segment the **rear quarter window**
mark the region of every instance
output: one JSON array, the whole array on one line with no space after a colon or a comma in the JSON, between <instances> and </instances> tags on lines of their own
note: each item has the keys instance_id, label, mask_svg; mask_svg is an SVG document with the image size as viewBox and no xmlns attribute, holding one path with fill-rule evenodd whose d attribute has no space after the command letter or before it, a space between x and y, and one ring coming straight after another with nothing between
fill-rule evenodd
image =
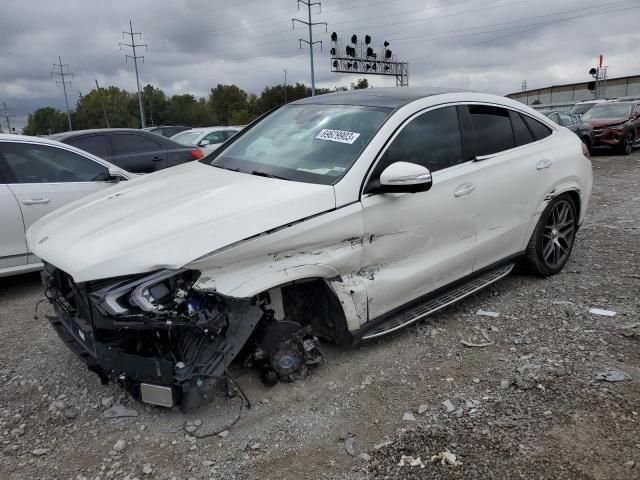
<instances>
[{"instance_id":1,"label":"rear quarter window","mask_svg":"<svg viewBox=\"0 0 640 480\"><path fill-rule=\"evenodd\" d=\"M540 140L549 136L552 132L552 130L541 122L527 115L522 115L525 121L529 127L534 136L536 140Z\"/></svg>"}]
</instances>

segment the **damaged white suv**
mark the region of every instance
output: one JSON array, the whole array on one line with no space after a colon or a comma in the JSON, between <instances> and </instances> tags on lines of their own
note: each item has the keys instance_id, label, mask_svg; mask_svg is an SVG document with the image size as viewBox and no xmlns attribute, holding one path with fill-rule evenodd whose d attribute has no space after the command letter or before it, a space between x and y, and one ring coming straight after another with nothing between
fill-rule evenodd
<instances>
[{"instance_id":1,"label":"damaged white suv","mask_svg":"<svg viewBox=\"0 0 640 480\"><path fill-rule=\"evenodd\" d=\"M507 275L519 260L541 275L557 274L567 262L592 189L591 164L579 138L526 106L499 96L443 89L383 88L318 96L290 103L259 119L205 159L171 168L127 182L69 205L37 222L27 233L31 250L45 261L45 290L57 313L49 319L60 336L104 381L119 380L142 402L188 409L201 403L227 375L233 360L263 368L266 381L291 380L304 376L309 366L321 361L317 338L348 345L380 336L409 325Z\"/></svg>"}]
</instances>

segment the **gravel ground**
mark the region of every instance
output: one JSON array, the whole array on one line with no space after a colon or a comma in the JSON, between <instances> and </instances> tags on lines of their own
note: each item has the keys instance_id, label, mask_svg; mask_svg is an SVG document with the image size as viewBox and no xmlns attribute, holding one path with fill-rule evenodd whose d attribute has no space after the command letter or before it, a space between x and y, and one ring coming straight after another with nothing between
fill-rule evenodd
<instances>
[{"instance_id":1,"label":"gravel ground","mask_svg":"<svg viewBox=\"0 0 640 480\"><path fill-rule=\"evenodd\" d=\"M449 309L394 336L348 352L325 345L326 363L301 382L265 388L253 370L238 371L238 380L254 404L225 435L199 439L194 437L223 428L237 417L239 398L218 397L209 405L187 415L130 401L118 386L104 386L73 356L43 319L34 319L34 304L43 297L37 274L0 279L0 479L232 479L497 478L640 479L640 317L640 230L640 150L629 157L596 155L593 160L595 180L592 204L569 263L561 274L542 280L519 272ZM137 417L108 419L104 413L114 403L135 410ZM631 378L616 383L597 379L597 373L612 369L625 372ZM460 340L483 342L486 335L494 343L482 348L464 347ZM592 307L615 310L613 318L588 313ZM477 315L478 308L500 313L497 318ZM42 303L40 313L51 312L50 306Z\"/></svg>"}]
</instances>

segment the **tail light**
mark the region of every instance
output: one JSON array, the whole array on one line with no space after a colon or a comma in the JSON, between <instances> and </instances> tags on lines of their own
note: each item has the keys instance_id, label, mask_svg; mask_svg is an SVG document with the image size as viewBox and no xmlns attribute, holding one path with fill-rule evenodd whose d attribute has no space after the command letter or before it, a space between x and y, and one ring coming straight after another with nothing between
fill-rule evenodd
<instances>
[{"instance_id":1,"label":"tail light","mask_svg":"<svg viewBox=\"0 0 640 480\"><path fill-rule=\"evenodd\" d=\"M589 150L587 146L583 141L581 144L582 148L582 152L585 157L590 158L590 154Z\"/></svg>"},{"instance_id":2,"label":"tail light","mask_svg":"<svg viewBox=\"0 0 640 480\"><path fill-rule=\"evenodd\" d=\"M191 155L197 160L204 158L204 153L200 148L196 148L190 151Z\"/></svg>"}]
</instances>

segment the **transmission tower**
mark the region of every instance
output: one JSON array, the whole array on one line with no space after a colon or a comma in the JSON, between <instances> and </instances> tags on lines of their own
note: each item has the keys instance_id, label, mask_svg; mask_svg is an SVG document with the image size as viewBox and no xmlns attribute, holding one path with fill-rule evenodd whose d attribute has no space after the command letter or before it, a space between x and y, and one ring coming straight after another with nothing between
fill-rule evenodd
<instances>
[{"instance_id":1,"label":"transmission tower","mask_svg":"<svg viewBox=\"0 0 640 480\"><path fill-rule=\"evenodd\" d=\"M325 29L327 32L327 22L312 22L312 6L317 5L321 8L321 2L313 2L310 0L297 0L298 11L301 3L307 7L308 17L308 21L304 21L296 18L292 18L292 25L295 29L295 22L298 22L308 26L308 30L309 40L299 39L300 49L303 42L309 45L309 49L311 73L311 88L312 96L315 96L314 60L313 57L313 48L314 44L319 43L322 50L322 41L313 42L313 25L325 25Z\"/></svg>"},{"instance_id":2,"label":"transmission tower","mask_svg":"<svg viewBox=\"0 0 640 480\"><path fill-rule=\"evenodd\" d=\"M120 47L124 46L131 47L133 55L125 54L125 60L133 59L135 69L140 113L141 128L145 128L145 122L144 109L140 84L139 77L137 60L141 58L144 64L144 56L138 56L136 53L136 47L144 47L147 49L147 44L135 43L135 35L140 39L142 38L142 32L133 32L132 23L130 19L130 31L122 31L123 37L126 35L130 37L131 43L119 43Z\"/></svg>"},{"instance_id":3,"label":"transmission tower","mask_svg":"<svg viewBox=\"0 0 640 480\"><path fill-rule=\"evenodd\" d=\"M5 120L7 125L8 133L12 133L10 121L10 118L15 116L12 112L7 106L5 102L3 102L2 105L3 108L0 111L0 116L4 117ZM2 130L1 125L1 121L0 124L0 133Z\"/></svg>"},{"instance_id":4,"label":"transmission tower","mask_svg":"<svg viewBox=\"0 0 640 480\"><path fill-rule=\"evenodd\" d=\"M59 64L53 64L53 69L51 73L51 77L57 77L56 84L62 85L65 99L66 112L67 116L69 132L72 128L71 119L68 101L66 86L71 84L71 82L65 80L65 76L73 77L73 73L68 71L70 65L66 64L62 64L61 58L59 55Z\"/></svg>"}]
</instances>

